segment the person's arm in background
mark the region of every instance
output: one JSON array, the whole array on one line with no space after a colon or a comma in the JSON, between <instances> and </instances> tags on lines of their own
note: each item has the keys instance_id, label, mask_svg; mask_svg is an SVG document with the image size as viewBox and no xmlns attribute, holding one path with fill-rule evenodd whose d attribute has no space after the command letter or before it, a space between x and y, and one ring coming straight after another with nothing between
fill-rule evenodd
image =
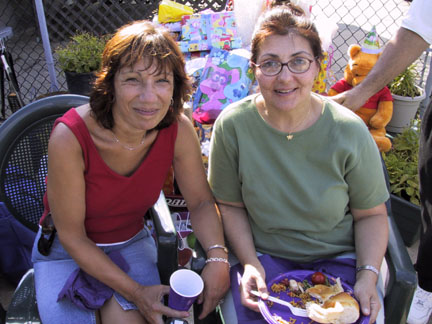
<instances>
[{"instance_id":1,"label":"person's arm in background","mask_svg":"<svg viewBox=\"0 0 432 324\"><path fill-rule=\"evenodd\" d=\"M428 48L429 44L420 36L416 33L405 28L401 27L396 34L388 43L385 47L379 59L376 64L365 79L358 85L352 89L332 97L332 99L350 109L354 111L358 109L371 97L385 86L408 67L412 63Z\"/></svg>"}]
</instances>

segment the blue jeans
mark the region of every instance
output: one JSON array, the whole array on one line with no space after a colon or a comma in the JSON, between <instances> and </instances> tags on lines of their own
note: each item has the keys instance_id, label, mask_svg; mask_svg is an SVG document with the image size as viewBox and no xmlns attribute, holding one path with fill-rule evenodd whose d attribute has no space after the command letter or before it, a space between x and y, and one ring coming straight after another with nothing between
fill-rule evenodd
<instances>
[{"instance_id":1,"label":"blue jeans","mask_svg":"<svg viewBox=\"0 0 432 324\"><path fill-rule=\"evenodd\" d=\"M91 323L96 323L96 315L94 311L88 310L82 310L65 298L57 302L58 294L73 271L78 268L77 264L63 248L57 236L55 238L48 256L44 256L40 254L37 248L37 243L41 234L41 230L38 231L32 253L32 260L34 264L35 284L38 307L41 319L44 324ZM128 274L132 279L145 286L160 284L160 280L157 265L157 252L155 242L148 229L145 228L127 242L116 245L104 246L99 246L105 253L109 253L118 249L130 267ZM135 305L116 292L115 291L114 296L116 300L124 310L138 309Z\"/></svg>"}]
</instances>

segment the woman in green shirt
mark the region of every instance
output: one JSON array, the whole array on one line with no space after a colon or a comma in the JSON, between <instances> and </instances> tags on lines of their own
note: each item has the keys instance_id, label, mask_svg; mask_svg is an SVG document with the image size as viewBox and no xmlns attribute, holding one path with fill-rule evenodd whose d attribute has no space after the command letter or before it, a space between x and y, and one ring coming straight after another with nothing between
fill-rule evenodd
<instances>
[{"instance_id":1,"label":"woman in green shirt","mask_svg":"<svg viewBox=\"0 0 432 324\"><path fill-rule=\"evenodd\" d=\"M249 309L259 311L257 301L250 291L254 288L267 295L266 272L256 253L265 254L301 263L333 258L350 253L356 259L357 271L354 292L364 315L370 315L371 323L375 322L380 306L376 285L388 238L387 215L385 203L388 197L378 150L364 123L352 112L325 98L311 92L314 81L319 72L322 52L319 36L313 24L303 16L294 15L288 7L276 7L264 13L256 26L252 41L252 65L261 93L245 98L225 109L216 121L212 137L209 170L209 180L222 214L225 234L234 253L244 269L240 284L241 303Z\"/></svg>"}]
</instances>

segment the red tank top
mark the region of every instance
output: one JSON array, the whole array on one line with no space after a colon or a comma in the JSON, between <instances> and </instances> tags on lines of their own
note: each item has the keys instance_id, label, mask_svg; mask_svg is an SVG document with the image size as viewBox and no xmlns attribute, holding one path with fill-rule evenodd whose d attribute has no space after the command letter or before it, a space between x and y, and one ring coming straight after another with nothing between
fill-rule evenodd
<instances>
[{"instance_id":1,"label":"red tank top","mask_svg":"<svg viewBox=\"0 0 432 324\"><path fill-rule=\"evenodd\" d=\"M160 130L155 141L141 164L131 176L121 176L108 167L99 154L84 121L73 108L56 120L54 127L60 122L65 124L74 133L80 144L83 152L85 167L84 175L86 186L85 198L86 204L85 226L88 237L97 243L112 243L125 241L131 238L143 228L143 218L146 212L157 200L173 161L175 141L177 134L178 124L174 123L168 127ZM42 217L41 222L49 210L46 192L44 198L45 211Z\"/></svg>"}]
</instances>

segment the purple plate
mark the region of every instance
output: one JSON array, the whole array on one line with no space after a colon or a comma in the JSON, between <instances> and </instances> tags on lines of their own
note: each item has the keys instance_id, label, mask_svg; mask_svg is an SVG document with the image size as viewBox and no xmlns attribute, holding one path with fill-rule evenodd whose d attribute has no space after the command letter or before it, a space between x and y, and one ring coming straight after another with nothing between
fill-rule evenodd
<instances>
[{"instance_id":1,"label":"purple plate","mask_svg":"<svg viewBox=\"0 0 432 324\"><path fill-rule=\"evenodd\" d=\"M267 302L260 300L259 307L262 315L267 322L271 324L281 324L276 319L278 316L288 323L293 323L295 319L295 324L311 324L316 322L312 321L307 317L300 317L292 314L289 308L275 303L269 307ZM271 286L276 283L280 283L284 278L293 279L300 282L306 279L311 283L311 276L316 271L304 270L297 270L293 271L290 271L272 279L267 285L270 295L288 301L294 301L296 298L290 296L285 292L276 293L271 290ZM355 324L369 324L369 316L361 316ZM352 287L341 281L341 283L345 291L352 294L353 292ZM335 284L336 280L335 278L329 275L325 274L329 280L331 284Z\"/></svg>"}]
</instances>

